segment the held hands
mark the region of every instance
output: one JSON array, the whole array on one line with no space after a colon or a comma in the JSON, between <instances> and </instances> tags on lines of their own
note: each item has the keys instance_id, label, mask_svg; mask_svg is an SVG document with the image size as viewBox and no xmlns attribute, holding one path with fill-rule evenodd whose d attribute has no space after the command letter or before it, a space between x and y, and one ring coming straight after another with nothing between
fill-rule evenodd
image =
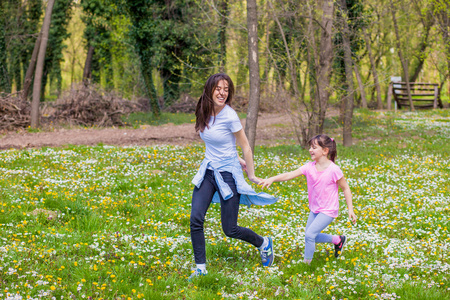
<instances>
[{"instance_id":1,"label":"held hands","mask_svg":"<svg viewBox=\"0 0 450 300\"><path fill-rule=\"evenodd\" d=\"M249 176L249 180L254 183L258 185L260 185L260 183L262 179L255 176L256 177L250 178Z\"/></svg>"},{"instance_id":2,"label":"held hands","mask_svg":"<svg viewBox=\"0 0 450 300\"><path fill-rule=\"evenodd\" d=\"M267 179L262 179L259 183L260 186L261 184L262 188L268 187L274 182L272 178L265 178Z\"/></svg>"}]
</instances>

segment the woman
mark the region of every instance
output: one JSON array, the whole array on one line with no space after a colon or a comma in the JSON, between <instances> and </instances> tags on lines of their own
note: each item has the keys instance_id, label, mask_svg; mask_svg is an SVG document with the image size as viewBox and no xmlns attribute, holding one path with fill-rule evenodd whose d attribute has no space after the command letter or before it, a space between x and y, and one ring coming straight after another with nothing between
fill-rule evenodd
<instances>
[{"instance_id":1,"label":"woman","mask_svg":"<svg viewBox=\"0 0 450 300\"><path fill-rule=\"evenodd\" d=\"M246 170L249 180L257 184L261 180L255 176L254 168L253 155L247 139L237 114L230 106L234 93L234 84L228 75L221 73L211 76L207 81L196 108L196 131L200 131L200 137L205 141L205 157L199 169L192 182L195 186L192 198L192 205L190 221L191 237L197 268L190 278L201 275L207 275L206 262L204 228L205 215L211 202L221 203L221 213L222 229L228 237L241 239L259 248L263 266L270 266L273 262L273 247L271 238L260 236L251 230L237 225L239 204L248 204L264 205L275 203L277 199L265 193L256 193L245 181L242 170ZM236 140L242 149L244 160L238 156L236 148Z\"/></svg>"}]
</instances>

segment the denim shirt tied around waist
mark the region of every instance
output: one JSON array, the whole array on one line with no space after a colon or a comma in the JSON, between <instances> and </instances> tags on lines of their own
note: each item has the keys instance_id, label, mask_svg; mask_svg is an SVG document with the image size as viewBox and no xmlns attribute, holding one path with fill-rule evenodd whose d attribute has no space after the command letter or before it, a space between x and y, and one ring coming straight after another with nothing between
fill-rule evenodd
<instances>
[{"instance_id":1,"label":"denim shirt tied around waist","mask_svg":"<svg viewBox=\"0 0 450 300\"><path fill-rule=\"evenodd\" d=\"M237 156L225 159L219 162L213 162L205 158L202 163L197 173L191 182L199 189L204 179L205 173L208 167L213 170L215 179L219 189L220 194L224 200L227 200L233 196L233 192L227 183L223 179L222 175L219 173L224 171L232 173L234 179L236 183L237 191L240 195L240 203L248 206L255 205L266 205L274 203L279 199L264 192L255 192L249 184L245 180L238 157ZM213 203L220 203L220 198L218 192L216 191L212 200Z\"/></svg>"}]
</instances>

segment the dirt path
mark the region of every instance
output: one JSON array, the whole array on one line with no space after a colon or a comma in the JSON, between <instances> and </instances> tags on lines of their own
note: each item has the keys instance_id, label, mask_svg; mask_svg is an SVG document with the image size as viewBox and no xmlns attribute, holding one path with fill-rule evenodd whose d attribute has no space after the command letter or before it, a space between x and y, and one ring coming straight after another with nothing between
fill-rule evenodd
<instances>
[{"instance_id":1,"label":"dirt path","mask_svg":"<svg viewBox=\"0 0 450 300\"><path fill-rule=\"evenodd\" d=\"M6 134L0 138L0 149L6 149L15 148L20 149L25 148L54 147L62 146L70 144L75 145L95 145L101 143L108 145L127 146L139 145L139 146L168 144L173 145L185 145L202 142L198 134L195 132L193 124L185 124L179 125L167 124L160 126L143 126L138 129L119 129L115 128L93 129L57 129L53 131L32 133L26 132L11 132ZM288 115L278 114L263 114L258 117L257 138L257 144L273 144L277 142L290 141L295 138Z\"/></svg>"}]
</instances>

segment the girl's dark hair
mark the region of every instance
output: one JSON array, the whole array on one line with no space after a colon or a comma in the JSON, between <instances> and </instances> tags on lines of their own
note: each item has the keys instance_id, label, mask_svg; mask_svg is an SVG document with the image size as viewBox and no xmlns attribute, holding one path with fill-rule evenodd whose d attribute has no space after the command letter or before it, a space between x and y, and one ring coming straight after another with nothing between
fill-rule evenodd
<instances>
[{"instance_id":1,"label":"girl's dark hair","mask_svg":"<svg viewBox=\"0 0 450 300\"><path fill-rule=\"evenodd\" d=\"M337 155L336 142L331 138L326 135L322 134L321 135L317 135L311 138L308 143L310 147L314 144L316 144L323 148L328 148L329 151L327 157L333 162L335 162L335 159Z\"/></svg>"},{"instance_id":2,"label":"girl's dark hair","mask_svg":"<svg viewBox=\"0 0 450 300\"><path fill-rule=\"evenodd\" d=\"M202 95L199 99L197 104L195 113L196 117L196 121L195 128L196 132L201 131L202 133L207 126L208 128L209 121L211 116L216 114L215 113L213 98L213 94L218 84L222 80L227 81L228 85L228 96L225 104L231 105L235 91L233 83L230 77L226 74L222 73L218 73L213 75L208 78L205 84Z\"/></svg>"}]
</instances>

